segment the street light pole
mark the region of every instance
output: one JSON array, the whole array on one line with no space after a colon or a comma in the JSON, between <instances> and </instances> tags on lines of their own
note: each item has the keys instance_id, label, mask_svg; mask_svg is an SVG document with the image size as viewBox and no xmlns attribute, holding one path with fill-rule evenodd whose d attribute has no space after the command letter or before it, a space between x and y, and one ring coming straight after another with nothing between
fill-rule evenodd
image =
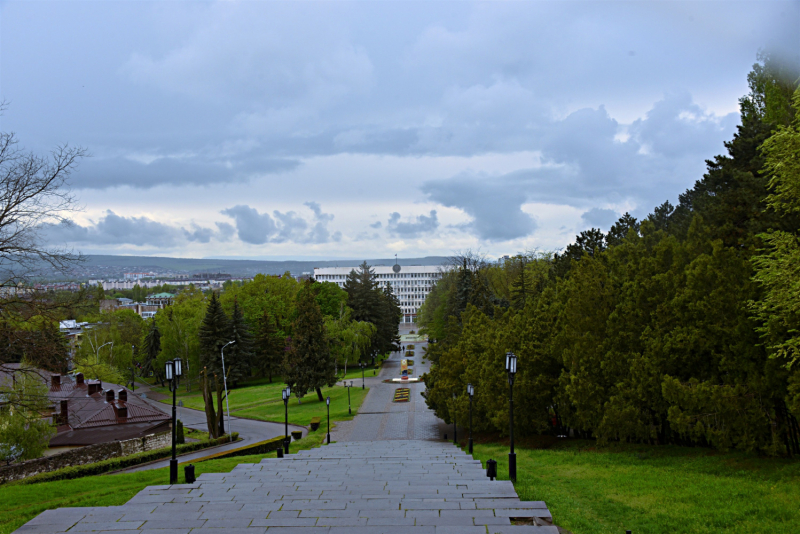
<instances>
[{"instance_id":1,"label":"street light pole","mask_svg":"<svg viewBox=\"0 0 800 534\"><path fill-rule=\"evenodd\" d=\"M469 398L469 430L468 451L471 455L473 452L472 424L472 403L474 395L474 388L471 383L467 385L467 390Z\"/></svg>"},{"instance_id":2,"label":"street light pole","mask_svg":"<svg viewBox=\"0 0 800 534\"><path fill-rule=\"evenodd\" d=\"M456 411L456 401L457 397L455 392L453 392L453 423L454 427L453 432L454 438L453 442L456 446L458 444L457 437Z\"/></svg>"},{"instance_id":3,"label":"street light pole","mask_svg":"<svg viewBox=\"0 0 800 534\"><path fill-rule=\"evenodd\" d=\"M330 444L331 440L330 433L330 405L331 399L329 395L326 399L327 411L327 444Z\"/></svg>"},{"instance_id":4,"label":"street light pole","mask_svg":"<svg viewBox=\"0 0 800 534\"><path fill-rule=\"evenodd\" d=\"M345 381L345 387L347 388L348 394L348 411L349 415L352 415L351 406L350 394L350 390L353 386L353 382L351 381L349 386L348 387Z\"/></svg>"},{"instance_id":5,"label":"street light pole","mask_svg":"<svg viewBox=\"0 0 800 534\"><path fill-rule=\"evenodd\" d=\"M173 394L172 417L172 457L170 461L170 484L178 484L178 464L176 456L176 433L177 427L176 396L178 385L178 380L182 373L181 358L177 358L166 362L165 371L166 377L169 382L169 387Z\"/></svg>"},{"instance_id":6,"label":"street light pole","mask_svg":"<svg viewBox=\"0 0 800 534\"><path fill-rule=\"evenodd\" d=\"M231 416L230 418L229 402L226 381L226 377L224 357L224 350L227 346L235 343L235 340L233 340L224 345L221 349L221 354L222 364L223 378L225 393L226 406L227 410L228 426L228 432L230 441L232 441Z\"/></svg>"},{"instance_id":7,"label":"street light pole","mask_svg":"<svg viewBox=\"0 0 800 534\"><path fill-rule=\"evenodd\" d=\"M284 449L284 453L287 454L289 453L289 444L290 440L288 430L288 402L290 397L291 391L288 385L282 392L282 398L284 402L285 408L285 428Z\"/></svg>"},{"instance_id":8,"label":"street light pole","mask_svg":"<svg viewBox=\"0 0 800 534\"><path fill-rule=\"evenodd\" d=\"M366 365L364 362L360 362L360 366L362 371L362 390L366 389L365 388L365 383L364 372Z\"/></svg>"},{"instance_id":9,"label":"street light pole","mask_svg":"<svg viewBox=\"0 0 800 534\"><path fill-rule=\"evenodd\" d=\"M516 355L509 351L506 355L506 370L508 373L508 381L510 389L510 406L509 410L510 426L510 442L509 465L509 479L515 482L516 480L516 456L514 451L513 412L513 391L514 377L516 373L517 359Z\"/></svg>"}]
</instances>

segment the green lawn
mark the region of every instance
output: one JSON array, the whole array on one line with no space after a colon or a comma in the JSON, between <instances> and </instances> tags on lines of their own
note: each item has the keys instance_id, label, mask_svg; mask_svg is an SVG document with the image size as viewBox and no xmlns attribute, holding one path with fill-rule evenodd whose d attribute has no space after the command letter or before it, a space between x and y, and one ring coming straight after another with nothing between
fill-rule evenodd
<instances>
[{"instance_id":1,"label":"green lawn","mask_svg":"<svg viewBox=\"0 0 800 534\"><path fill-rule=\"evenodd\" d=\"M284 404L281 398L281 390L286 386L281 382L275 381L271 384L263 382L253 386L251 381L244 386L229 391L229 398L231 415L267 421L284 422ZM323 397L331 396L330 416L332 421L347 420L353 417L369 389L362 390L359 383L358 387L350 388L353 416L348 415L348 389L340 386L322 389ZM324 428L327 415L326 404L318 400L316 393L312 391L305 395L300 401L293 395L288 406L289 422L301 426L308 426L312 417L320 417ZM184 393L179 396L185 407L204 410L203 396L196 392L188 394ZM165 399L164 402L171 403L171 399Z\"/></svg>"},{"instance_id":2,"label":"green lawn","mask_svg":"<svg viewBox=\"0 0 800 534\"><path fill-rule=\"evenodd\" d=\"M635 534L714 533L800 533L800 461L760 458L738 453L720 453L709 449L668 447L621 446L597 449L592 442L570 442L557 448L543 449L517 448L517 492L522 500L544 500L553 515L554 523L577 534L623 534L627 528ZM500 479L508 479L508 445L476 444L474 457L484 462L491 458L497 460Z\"/></svg>"},{"instance_id":3,"label":"green lawn","mask_svg":"<svg viewBox=\"0 0 800 534\"><path fill-rule=\"evenodd\" d=\"M102 475L71 480L66 480L25 485L0 485L0 534L8 534L47 509L62 507L108 506L124 504L136 494L147 486L167 484L169 479L168 468L126 474L112 475ZM196 474L215 472L228 472L237 465L243 463L258 463L264 456L273 457L275 453L264 455L241 456L195 463ZM321 446L325 433L316 432L291 444L291 452ZM183 483L183 471L181 467L179 482Z\"/></svg>"}]
</instances>

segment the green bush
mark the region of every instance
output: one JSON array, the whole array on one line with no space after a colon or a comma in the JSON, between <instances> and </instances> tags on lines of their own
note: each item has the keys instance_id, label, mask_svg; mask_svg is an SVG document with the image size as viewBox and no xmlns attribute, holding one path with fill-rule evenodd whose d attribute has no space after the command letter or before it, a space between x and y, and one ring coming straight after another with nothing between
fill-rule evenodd
<instances>
[{"instance_id":1,"label":"green bush","mask_svg":"<svg viewBox=\"0 0 800 534\"><path fill-rule=\"evenodd\" d=\"M176 442L179 444L185 444L184 427L182 421L178 420L177 419L176 430Z\"/></svg>"},{"instance_id":2,"label":"green bush","mask_svg":"<svg viewBox=\"0 0 800 534\"><path fill-rule=\"evenodd\" d=\"M110 472L158 460L169 458L171 454L171 447L138 453L131 455L78 466L68 467L37 475L21 480L7 483L10 484L30 484L49 481L73 479ZM184 444L176 447L177 453L182 454L230 442L229 436L222 437L207 441ZM238 439L238 432L232 434L234 440Z\"/></svg>"},{"instance_id":3,"label":"green bush","mask_svg":"<svg viewBox=\"0 0 800 534\"><path fill-rule=\"evenodd\" d=\"M208 460L258 454L266 454L283 447L284 437L280 436L272 439L263 441L250 445L231 450L225 451L202 458L194 461L204 461Z\"/></svg>"},{"instance_id":4,"label":"green bush","mask_svg":"<svg viewBox=\"0 0 800 534\"><path fill-rule=\"evenodd\" d=\"M291 434L294 439L294 440L298 440L302 438L302 431L291 431Z\"/></svg>"},{"instance_id":5,"label":"green bush","mask_svg":"<svg viewBox=\"0 0 800 534\"><path fill-rule=\"evenodd\" d=\"M319 427L321 422L321 418L319 417L312 417L310 421L310 430L312 431L316 431Z\"/></svg>"}]
</instances>

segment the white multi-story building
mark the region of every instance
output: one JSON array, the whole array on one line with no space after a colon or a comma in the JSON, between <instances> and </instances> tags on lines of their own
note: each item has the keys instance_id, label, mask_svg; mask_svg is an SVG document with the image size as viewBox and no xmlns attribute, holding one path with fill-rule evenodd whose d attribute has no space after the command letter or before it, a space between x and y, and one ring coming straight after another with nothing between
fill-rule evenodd
<instances>
[{"instance_id":1,"label":"white multi-story building","mask_svg":"<svg viewBox=\"0 0 800 534\"><path fill-rule=\"evenodd\" d=\"M382 290L387 284L391 284L394 294L397 295L404 318L404 323L415 323L418 310L432 289L434 284L449 267L440 265L426 266L415 265L409 266L379 266L371 267L376 276L379 286ZM314 278L321 282L333 282L343 287L349 273L358 267L327 267L327 268L314 268Z\"/></svg>"}]
</instances>

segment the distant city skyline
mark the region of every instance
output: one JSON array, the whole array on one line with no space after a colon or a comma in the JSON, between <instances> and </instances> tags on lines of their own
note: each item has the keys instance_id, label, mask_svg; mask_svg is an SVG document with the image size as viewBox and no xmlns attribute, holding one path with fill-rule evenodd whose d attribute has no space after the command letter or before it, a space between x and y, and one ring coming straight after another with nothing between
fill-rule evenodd
<instances>
[{"instance_id":1,"label":"distant city skyline","mask_svg":"<svg viewBox=\"0 0 800 534\"><path fill-rule=\"evenodd\" d=\"M328 2L314 3L201 1L165 2L11 1L0 2L0 100L7 102L0 129L15 132L21 147L44 156L58 144L81 145L90 153L72 177L73 190L84 207L71 226L48 231L49 242L87 253L197 258L278 259L445 256L471 248L495 257L531 249L558 250L572 241L576 233L594 226L605 230L627 210L640 219L665 200L673 201L703 175L706 160L723 153L739 122L738 99L748 91L746 78L761 49L798 65L800 48L796 33L800 10L798 2Z\"/></svg>"}]
</instances>

